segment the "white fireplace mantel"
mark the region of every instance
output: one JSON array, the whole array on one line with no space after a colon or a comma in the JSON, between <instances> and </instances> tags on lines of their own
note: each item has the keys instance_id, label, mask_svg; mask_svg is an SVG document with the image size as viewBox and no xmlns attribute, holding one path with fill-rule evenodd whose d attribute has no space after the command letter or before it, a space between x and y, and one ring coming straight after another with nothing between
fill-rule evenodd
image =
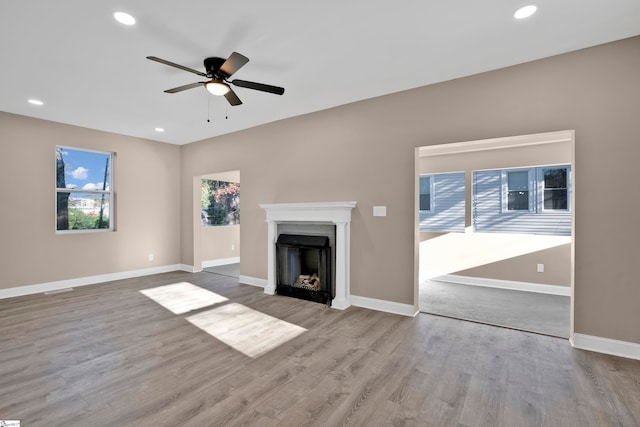
<instances>
[{"instance_id":1,"label":"white fireplace mantel","mask_svg":"<svg viewBox=\"0 0 640 427\"><path fill-rule=\"evenodd\" d=\"M262 204L258 205L266 211L266 221L268 225L268 270L267 285L264 292L273 295L276 290L276 259L275 248L277 237L277 228L280 223L294 222L315 223L321 224L332 223L336 225L335 278L335 295L331 305L335 309L345 309L350 306L350 232L351 212L357 202L312 202L310 203L294 203Z\"/></svg>"}]
</instances>

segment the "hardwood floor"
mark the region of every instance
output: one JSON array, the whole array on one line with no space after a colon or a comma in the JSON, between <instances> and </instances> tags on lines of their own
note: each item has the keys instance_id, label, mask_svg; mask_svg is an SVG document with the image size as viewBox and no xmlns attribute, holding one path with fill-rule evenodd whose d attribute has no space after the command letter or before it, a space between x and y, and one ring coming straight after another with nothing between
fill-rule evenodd
<instances>
[{"instance_id":1,"label":"hardwood floor","mask_svg":"<svg viewBox=\"0 0 640 427\"><path fill-rule=\"evenodd\" d=\"M304 426L308 425L329 426L640 426L640 362L572 349L566 340L424 314L411 318L353 307L341 312L313 302L263 294L259 288L238 284L235 278L202 272L197 274L176 272L79 288L71 292L0 300L0 419L20 419L23 426ZM185 282L216 293L216 304L177 315L140 291L151 289L170 289L169 299L180 299L173 288L160 287ZM290 340L267 349L281 334L264 327L265 322L292 326ZM253 357L246 355L253 342L258 350Z\"/></svg>"}]
</instances>

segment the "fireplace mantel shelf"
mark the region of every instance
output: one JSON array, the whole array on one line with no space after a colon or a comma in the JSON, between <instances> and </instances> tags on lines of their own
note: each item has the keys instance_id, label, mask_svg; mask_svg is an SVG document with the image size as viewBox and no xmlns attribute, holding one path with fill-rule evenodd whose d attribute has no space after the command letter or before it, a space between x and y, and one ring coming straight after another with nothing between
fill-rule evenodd
<instances>
[{"instance_id":1,"label":"fireplace mantel shelf","mask_svg":"<svg viewBox=\"0 0 640 427\"><path fill-rule=\"evenodd\" d=\"M259 206L265 210L267 215L266 221L300 221L331 222L335 223L344 222L350 222L351 216L351 210L356 207L356 202L320 202L298 203L260 204Z\"/></svg>"},{"instance_id":2,"label":"fireplace mantel shelf","mask_svg":"<svg viewBox=\"0 0 640 427\"><path fill-rule=\"evenodd\" d=\"M332 302L332 308L345 309L350 306L350 234L351 211L356 207L356 201L349 202L320 202L298 203L262 204L258 205L266 211L266 221L268 225L268 275L265 293L273 295L276 290L276 267L275 246L277 238L277 228L279 223L295 222L316 223L321 224L332 223L336 225L336 260L335 283L335 296Z\"/></svg>"}]
</instances>

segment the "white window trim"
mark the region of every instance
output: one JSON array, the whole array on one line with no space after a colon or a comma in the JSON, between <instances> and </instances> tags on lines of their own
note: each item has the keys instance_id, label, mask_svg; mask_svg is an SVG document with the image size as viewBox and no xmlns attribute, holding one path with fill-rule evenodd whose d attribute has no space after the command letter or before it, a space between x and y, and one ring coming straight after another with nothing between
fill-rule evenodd
<instances>
[{"instance_id":1,"label":"white window trim","mask_svg":"<svg viewBox=\"0 0 640 427\"><path fill-rule=\"evenodd\" d=\"M560 165L558 166L545 166L536 168L537 187L537 191L540 196L536 198L537 206L537 211L542 213L565 212L571 212L572 207L571 204L571 191L572 187L571 176L571 165ZM544 209L544 170L549 170L551 169L565 169L567 172L567 209Z\"/></svg>"},{"instance_id":2,"label":"white window trim","mask_svg":"<svg viewBox=\"0 0 640 427\"><path fill-rule=\"evenodd\" d=\"M505 214L532 213L546 213L571 212L572 208L571 201L572 184L571 173L571 165L551 165L545 166L526 168L501 169L501 212ZM543 171L551 169L567 169L567 209L544 209L544 180ZM520 172L528 170L529 196L529 210L508 210L508 172Z\"/></svg>"},{"instance_id":3,"label":"white window trim","mask_svg":"<svg viewBox=\"0 0 640 427\"><path fill-rule=\"evenodd\" d=\"M535 168L516 168L512 169L505 169L501 170L501 209L502 213L509 214L530 213L535 212L535 200L537 199L534 186L535 174L534 172ZM528 210L508 210L508 173L513 172L522 172L527 170L528 174L528 190L529 194L528 203Z\"/></svg>"},{"instance_id":4,"label":"white window trim","mask_svg":"<svg viewBox=\"0 0 640 427\"><path fill-rule=\"evenodd\" d=\"M56 150L59 148L63 150L65 149L109 155L109 169L108 173L109 179L109 190L96 190L61 188L57 188L57 182L54 181L55 192L54 193L54 229L56 234L71 234L92 233L111 232L115 231L115 195L113 174L115 157L115 153L111 152L96 150L75 147L63 145L57 145ZM109 219L109 227L100 229L65 230L57 230L57 197L58 193L81 193L104 194L109 195L109 207L108 211ZM54 171L57 167L57 164L55 164ZM56 162L55 155L54 162Z\"/></svg>"}]
</instances>

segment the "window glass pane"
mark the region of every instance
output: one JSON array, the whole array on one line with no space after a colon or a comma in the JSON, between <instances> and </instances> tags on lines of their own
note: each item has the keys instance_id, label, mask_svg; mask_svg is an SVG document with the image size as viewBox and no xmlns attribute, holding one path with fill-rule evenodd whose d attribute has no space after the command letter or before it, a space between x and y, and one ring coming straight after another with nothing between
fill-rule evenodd
<instances>
[{"instance_id":1,"label":"window glass pane","mask_svg":"<svg viewBox=\"0 0 640 427\"><path fill-rule=\"evenodd\" d=\"M544 179L544 192L543 209L548 210L559 209L566 210L568 206L567 177L567 168L555 168L553 169L543 169Z\"/></svg>"},{"instance_id":2,"label":"window glass pane","mask_svg":"<svg viewBox=\"0 0 640 427\"><path fill-rule=\"evenodd\" d=\"M110 195L108 194L58 192L57 197L57 230L78 230L101 229L109 229Z\"/></svg>"},{"instance_id":3,"label":"window glass pane","mask_svg":"<svg viewBox=\"0 0 640 427\"><path fill-rule=\"evenodd\" d=\"M529 175L528 171L518 171L516 172L508 172L508 188L511 192L511 190L529 190Z\"/></svg>"},{"instance_id":4,"label":"window glass pane","mask_svg":"<svg viewBox=\"0 0 640 427\"><path fill-rule=\"evenodd\" d=\"M544 185L545 189L550 188L567 188L567 170L563 168L559 169L544 169Z\"/></svg>"},{"instance_id":5,"label":"window glass pane","mask_svg":"<svg viewBox=\"0 0 640 427\"><path fill-rule=\"evenodd\" d=\"M216 226L235 225L240 224L240 183L206 179L202 179L201 184L201 225L206 226Z\"/></svg>"},{"instance_id":6,"label":"window glass pane","mask_svg":"<svg viewBox=\"0 0 640 427\"><path fill-rule=\"evenodd\" d=\"M507 210L529 210L529 191L508 191L508 203Z\"/></svg>"},{"instance_id":7,"label":"window glass pane","mask_svg":"<svg viewBox=\"0 0 640 427\"><path fill-rule=\"evenodd\" d=\"M420 205L419 210L430 210L431 208L430 204L431 194L431 176L420 176Z\"/></svg>"},{"instance_id":8,"label":"window glass pane","mask_svg":"<svg viewBox=\"0 0 640 427\"><path fill-rule=\"evenodd\" d=\"M420 210L429 210L431 209L430 204L430 194L420 194Z\"/></svg>"},{"instance_id":9,"label":"window glass pane","mask_svg":"<svg viewBox=\"0 0 640 427\"><path fill-rule=\"evenodd\" d=\"M420 194L430 194L431 190L430 181L430 177L428 176L422 176L424 177L420 177Z\"/></svg>"},{"instance_id":10,"label":"window glass pane","mask_svg":"<svg viewBox=\"0 0 640 427\"><path fill-rule=\"evenodd\" d=\"M544 209L567 209L567 191L564 189L557 189L549 190L545 189L544 194Z\"/></svg>"},{"instance_id":11,"label":"window glass pane","mask_svg":"<svg viewBox=\"0 0 640 427\"><path fill-rule=\"evenodd\" d=\"M529 210L529 173L526 169L525 171L519 171L507 172L508 197L507 204L507 210Z\"/></svg>"},{"instance_id":12,"label":"window glass pane","mask_svg":"<svg viewBox=\"0 0 640 427\"><path fill-rule=\"evenodd\" d=\"M57 171L56 188L62 188L92 190L110 190L110 154L79 150L63 147L58 147L56 153Z\"/></svg>"}]
</instances>

